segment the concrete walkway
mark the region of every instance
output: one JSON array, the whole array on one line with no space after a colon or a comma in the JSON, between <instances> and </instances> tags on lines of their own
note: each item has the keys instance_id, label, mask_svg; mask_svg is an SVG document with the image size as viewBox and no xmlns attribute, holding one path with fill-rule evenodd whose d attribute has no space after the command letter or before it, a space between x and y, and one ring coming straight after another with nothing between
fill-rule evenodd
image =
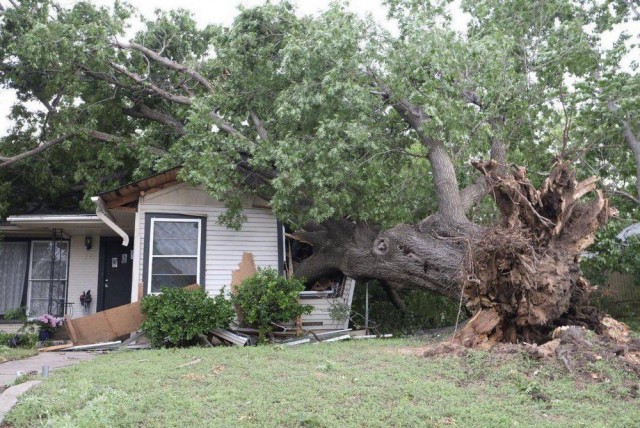
<instances>
[{"instance_id":1,"label":"concrete walkway","mask_svg":"<svg viewBox=\"0 0 640 428\"><path fill-rule=\"evenodd\" d=\"M5 416L17 402L18 398L32 387L41 383L41 381L32 380L11 387L4 391L0 396L0 424L2 424Z\"/></svg>"},{"instance_id":2,"label":"concrete walkway","mask_svg":"<svg viewBox=\"0 0 640 428\"><path fill-rule=\"evenodd\" d=\"M25 374L34 371L41 375L42 370L42 366L49 366L49 371L68 366L91 359L97 354L88 352L42 352L35 356L23 359L6 362L0 364L0 386L7 386L12 384L16 379L18 372ZM19 396L42 381L32 380L12 386L0 393L0 425L1 425L5 415L17 402Z\"/></svg>"},{"instance_id":3,"label":"concrete walkway","mask_svg":"<svg viewBox=\"0 0 640 428\"><path fill-rule=\"evenodd\" d=\"M93 353L77 351L79 352L42 352L35 356L23 359L6 362L0 364L0 386L6 386L12 384L17 376L17 372L22 372L25 374L29 372L35 371L40 374L43 366L49 366L49 370L54 370L58 368L69 366L83 361L92 359L97 354Z\"/></svg>"}]
</instances>

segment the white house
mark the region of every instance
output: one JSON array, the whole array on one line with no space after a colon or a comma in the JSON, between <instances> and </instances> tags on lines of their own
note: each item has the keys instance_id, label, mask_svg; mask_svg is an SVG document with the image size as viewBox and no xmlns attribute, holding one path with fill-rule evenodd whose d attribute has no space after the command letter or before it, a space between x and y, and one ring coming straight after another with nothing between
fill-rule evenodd
<instances>
[{"instance_id":1,"label":"white house","mask_svg":"<svg viewBox=\"0 0 640 428\"><path fill-rule=\"evenodd\" d=\"M96 214L63 215L21 215L8 217L6 222L0 224L0 315L11 309L26 305L30 317L48 313L78 317L132 302L137 300L139 283L143 286L144 294L157 293L161 285L181 286L198 283L214 296L225 286L228 292L232 271L237 269L244 252L252 252L256 266L277 268L282 274L286 262L284 228L272 214L267 202L258 197L247 195L244 199L244 210L247 220L239 232L218 224L218 216L225 211L223 204L213 199L201 188L188 185L177 178L178 167L101 194L92 198L96 204ZM312 330L329 330L346 328L348 320L332 320L329 311L331 306L337 303L350 306L355 282L349 278L331 282L328 289L320 290L314 287L300 294L305 303L313 305L314 311L302 319L303 327ZM80 296L89 292L93 298L89 305L81 305ZM0 330L10 331L12 327L9 320L0 320Z\"/></svg>"}]
</instances>

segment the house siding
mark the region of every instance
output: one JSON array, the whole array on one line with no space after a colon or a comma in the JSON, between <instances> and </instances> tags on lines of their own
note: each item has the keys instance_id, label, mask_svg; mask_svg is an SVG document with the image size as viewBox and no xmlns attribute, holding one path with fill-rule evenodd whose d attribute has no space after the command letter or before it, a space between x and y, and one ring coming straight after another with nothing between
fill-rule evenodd
<instances>
[{"instance_id":1,"label":"house siding","mask_svg":"<svg viewBox=\"0 0 640 428\"><path fill-rule=\"evenodd\" d=\"M237 269L244 252L252 252L257 267L278 267L278 222L269 209L251 207L249 198L246 202L245 213L247 220L240 231L234 231L218 224L218 217L227 210L222 203L214 200L202 189L182 183L172 187L140 198L138 208L136 238L139 242L137 246L137 255L138 265L133 277L133 281L135 293L132 292L132 301L137 300L138 282L147 282L143 279L145 239L144 232L147 213L181 214L182 215L206 217L205 288L212 295L218 294L223 287L229 288L231 280L231 272Z\"/></svg>"},{"instance_id":2,"label":"house siding","mask_svg":"<svg viewBox=\"0 0 640 428\"><path fill-rule=\"evenodd\" d=\"M93 244L91 249L87 250L85 246L85 235L76 235L71 237L70 241L69 262L67 302L73 303L72 309L67 310L67 314L73 318L77 318L89 314L83 313L83 309L80 303L80 296L83 291L90 290L93 298L91 304L89 313L95 313L98 293L97 291L99 264L99 246L100 239L99 235L92 236Z\"/></svg>"},{"instance_id":3,"label":"house siding","mask_svg":"<svg viewBox=\"0 0 640 428\"><path fill-rule=\"evenodd\" d=\"M269 267L278 269L278 222L269 208L252 208L252 197L246 196L244 203L244 213L247 219L240 231L232 230L218 224L218 217L227 210L222 203L211 198L203 189L182 183L169 188L143 196L139 199L134 242L134 254L135 260L131 301L137 301L139 283L143 282L145 287L144 266L146 214L176 214L206 218L205 288L209 294L216 295L224 288L228 293L232 271L237 270L244 252L251 252L257 267ZM314 306L313 312L302 317L302 323L322 323L305 328L312 330L345 329L348 325L348 320L338 321L331 319L330 308L333 302L346 303L350 308L355 282L351 279L347 279L342 298L302 299L301 303Z\"/></svg>"},{"instance_id":4,"label":"house siding","mask_svg":"<svg viewBox=\"0 0 640 428\"><path fill-rule=\"evenodd\" d=\"M336 298L329 298L311 299L307 298L299 300L303 304L312 305L314 308L311 314L305 315L302 318L303 328L310 330L329 330L346 329L349 323L349 319L341 320L336 320L332 319L330 314L332 305L337 304L347 305L350 309L355 287L355 282L352 278L347 278L344 288L342 297ZM304 323L322 323L322 325L311 325L305 326Z\"/></svg>"}]
</instances>

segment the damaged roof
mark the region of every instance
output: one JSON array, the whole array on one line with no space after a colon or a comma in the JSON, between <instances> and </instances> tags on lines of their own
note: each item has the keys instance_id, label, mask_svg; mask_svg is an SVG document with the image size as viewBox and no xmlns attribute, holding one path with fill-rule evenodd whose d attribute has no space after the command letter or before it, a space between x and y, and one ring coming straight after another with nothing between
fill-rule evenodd
<instances>
[{"instance_id":1,"label":"damaged roof","mask_svg":"<svg viewBox=\"0 0 640 428\"><path fill-rule=\"evenodd\" d=\"M146 192L160 190L171 186L179 182L177 177L180 170L181 166L173 168L127 184L115 189L97 194L105 203L106 208L112 208L126 206L135 206L139 197Z\"/></svg>"}]
</instances>

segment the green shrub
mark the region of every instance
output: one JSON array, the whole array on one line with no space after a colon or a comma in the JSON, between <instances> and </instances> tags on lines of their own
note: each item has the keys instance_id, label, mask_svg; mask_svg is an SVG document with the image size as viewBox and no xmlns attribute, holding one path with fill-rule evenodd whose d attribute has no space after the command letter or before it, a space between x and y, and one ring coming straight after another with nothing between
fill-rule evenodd
<instances>
[{"instance_id":1,"label":"green shrub","mask_svg":"<svg viewBox=\"0 0 640 428\"><path fill-rule=\"evenodd\" d=\"M35 348L38 341L38 334L21 332L17 333L8 333L0 332L0 346L10 346L10 341L15 338L17 343L17 347L27 349Z\"/></svg>"},{"instance_id":2,"label":"green shrub","mask_svg":"<svg viewBox=\"0 0 640 428\"><path fill-rule=\"evenodd\" d=\"M274 328L273 323L285 323L302 315L310 313L314 307L307 305L303 305L298 302L299 293L305 289L303 280L296 278L288 279L279 275L275 269L267 268L259 268L257 272L251 277L242 282L236 293L232 295L232 302L241 308L245 325L259 329L261 339L265 338L266 334Z\"/></svg>"},{"instance_id":3,"label":"green shrub","mask_svg":"<svg viewBox=\"0 0 640 428\"><path fill-rule=\"evenodd\" d=\"M226 328L233 318L234 312L230 302L224 295L224 291L214 298L209 297L204 289L188 290L180 288L161 287L161 294L145 296L141 303L142 312L146 317L141 326L142 330L149 339L154 347L181 347L195 344L199 333L206 333L215 328Z\"/></svg>"},{"instance_id":4,"label":"green shrub","mask_svg":"<svg viewBox=\"0 0 640 428\"><path fill-rule=\"evenodd\" d=\"M23 306L18 308L6 310L4 315L4 319L7 320L15 320L25 322L27 321L26 306Z\"/></svg>"}]
</instances>

